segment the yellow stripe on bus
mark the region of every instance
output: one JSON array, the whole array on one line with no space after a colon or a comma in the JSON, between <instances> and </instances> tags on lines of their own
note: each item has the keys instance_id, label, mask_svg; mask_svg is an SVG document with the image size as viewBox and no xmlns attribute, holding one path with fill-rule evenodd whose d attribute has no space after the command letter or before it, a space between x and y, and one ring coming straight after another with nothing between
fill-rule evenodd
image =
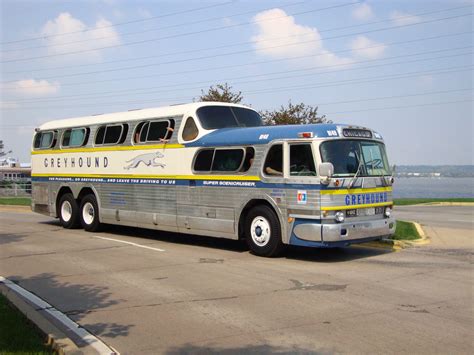
<instances>
[{"instance_id":1,"label":"yellow stripe on bus","mask_svg":"<svg viewBox=\"0 0 474 355\"><path fill-rule=\"evenodd\" d=\"M345 189L323 190L321 190L321 194L324 195L338 195L342 194L347 195L365 193L389 192L391 192L393 188L389 187L381 187L379 188L365 188Z\"/></svg>"},{"instance_id":2,"label":"yellow stripe on bus","mask_svg":"<svg viewBox=\"0 0 474 355\"><path fill-rule=\"evenodd\" d=\"M368 208L373 207L388 206L393 204L393 201L389 202L387 202L368 204L353 205L343 206L339 206L321 207L321 210L324 211L345 210L352 209Z\"/></svg>"},{"instance_id":3,"label":"yellow stripe on bus","mask_svg":"<svg viewBox=\"0 0 474 355\"><path fill-rule=\"evenodd\" d=\"M31 155L50 154L54 154L77 153L96 152L109 151L123 151L140 150L163 149L174 149L183 148L186 146L179 144L161 144L157 145L148 145L126 146L114 146L104 147L82 148L76 148L55 150L51 149L43 150L31 151Z\"/></svg>"},{"instance_id":4,"label":"yellow stripe on bus","mask_svg":"<svg viewBox=\"0 0 474 355\"><path fill-rule=\"evenodd\" d=\"M165 179L188 180L223 180L246 181L260 181L260 178L257 176L250 176L212 175L130 175L100 174L52 174L32 174L32 177L61 177L98 178L117 178L121 179L126 178L157 179Z\"/></svg>"}]
</instances>

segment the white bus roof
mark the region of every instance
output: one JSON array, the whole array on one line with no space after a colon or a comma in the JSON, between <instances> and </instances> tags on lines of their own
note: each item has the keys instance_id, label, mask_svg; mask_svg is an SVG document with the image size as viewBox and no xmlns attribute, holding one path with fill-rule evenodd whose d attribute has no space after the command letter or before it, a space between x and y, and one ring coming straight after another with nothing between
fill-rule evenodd
<instances>
[{"instance_id":1,"label":"white bus roof","mask_svg":"<svg viewBox=\"0 0 474 355\"><path fill-rule=\"evenodd\" d=\"M243 105L220 102L196 102L194 103L166 106L155 108L140 109L128 111L95 115L73 118L50 121L43 124L38 128L42 131L47 130L60 129L64 128L88 126L96 124L103 124L126 121L140 120L150 118L154 118L176 116L183 115L194 111L203 106L231 106L252 109L252 108Z\"/></svg>"}]
</instances>

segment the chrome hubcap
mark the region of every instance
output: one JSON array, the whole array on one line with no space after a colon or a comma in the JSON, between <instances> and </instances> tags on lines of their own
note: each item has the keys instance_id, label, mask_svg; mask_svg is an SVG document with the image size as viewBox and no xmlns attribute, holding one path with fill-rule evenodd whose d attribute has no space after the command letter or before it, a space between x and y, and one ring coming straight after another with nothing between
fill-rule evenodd
<instances>
[{"instance_id":1,"label":"chrome hubcap","mask_svg":"<svg viewBox=\"0 0 474 355\"><path fill-rule=\"evenodd\" d=\"M271 236L271 231L270 224L267 219L261 216L256 216L253 220L251 224L251 235L253 242L257 245L261 247L265 246L270 240Z\"/></svg>"},{"instance_id":2,"label":"chrome hubcap","mask_svg":"<svg viewBox=\"0 0 474 355\"><path fill-rule=\"evenodd\" d=\"M94 206L89 202L88 202L84 204L82 212L82 216L85 223L89 225L93 223L95 215L95 213Z\"/></svg>"},{"instance_id":3,"label":"chrome hubcap","mask_svg":"<svg viewBox=\"0 0 474 355\"><path fill-rule=\"evenodd\" d=\"M72 217L72 207L69 201L64 201L61 206L61 218L66 222L70 221Z\"/></svg>"}]
</instances>

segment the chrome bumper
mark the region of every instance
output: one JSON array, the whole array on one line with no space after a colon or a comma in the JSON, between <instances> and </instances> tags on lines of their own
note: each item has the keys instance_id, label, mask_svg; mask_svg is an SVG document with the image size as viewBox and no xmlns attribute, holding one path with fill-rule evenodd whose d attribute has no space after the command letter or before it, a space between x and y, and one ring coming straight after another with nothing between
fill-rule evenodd
<instances>
[{"instance_id":1,"label":"chrome bumper","mask_svg":"<svg viewBox=\"0 0 474 355\"><path fill-rule=\"evenodd\" d=\"M295 237L303 241L328 243L337 242L355 242L358 240L364 240L370 238L382 237L392 235L395 231L396 224L394 217L369 221L348 222L333 224L321 224L307 220L296 224L293 229L293 233Z\"/></svg>"},{"instance_id":2,"label":"chrome bumper","mask_svg":"<svg viewBox=\"0 0 474 355\"><path fill-rule=\"evenodd\" d=\"M351 222L353 223L323 224L322 227L322 241L327 242L353 241L354 240L367 238L380 237L392 235L395 231L395 225L396 227L395 219L392 217L371 221Z\"/></svg>"}]
</instances>

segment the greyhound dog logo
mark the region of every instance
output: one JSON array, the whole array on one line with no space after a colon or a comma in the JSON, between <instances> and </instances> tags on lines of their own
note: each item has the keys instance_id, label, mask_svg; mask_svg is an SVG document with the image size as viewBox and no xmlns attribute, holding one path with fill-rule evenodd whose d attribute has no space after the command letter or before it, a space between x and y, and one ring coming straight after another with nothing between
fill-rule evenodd
<instances>
[{"instance_id":1,"label":"greyhound dog logo","mask_svg":"<svg viewBox=\"0 0 474 355\"><path fill-rule=\"evenodd\" d=\"M125 162L129 164L123 168L127 170L136 168L142 163L147 166L164 168L166 165L162 163L157 162L156 159L163 158L164 156L163 154L157 151L158 152L142 154L135 157Z\"/></svg>"}]
</instances>

